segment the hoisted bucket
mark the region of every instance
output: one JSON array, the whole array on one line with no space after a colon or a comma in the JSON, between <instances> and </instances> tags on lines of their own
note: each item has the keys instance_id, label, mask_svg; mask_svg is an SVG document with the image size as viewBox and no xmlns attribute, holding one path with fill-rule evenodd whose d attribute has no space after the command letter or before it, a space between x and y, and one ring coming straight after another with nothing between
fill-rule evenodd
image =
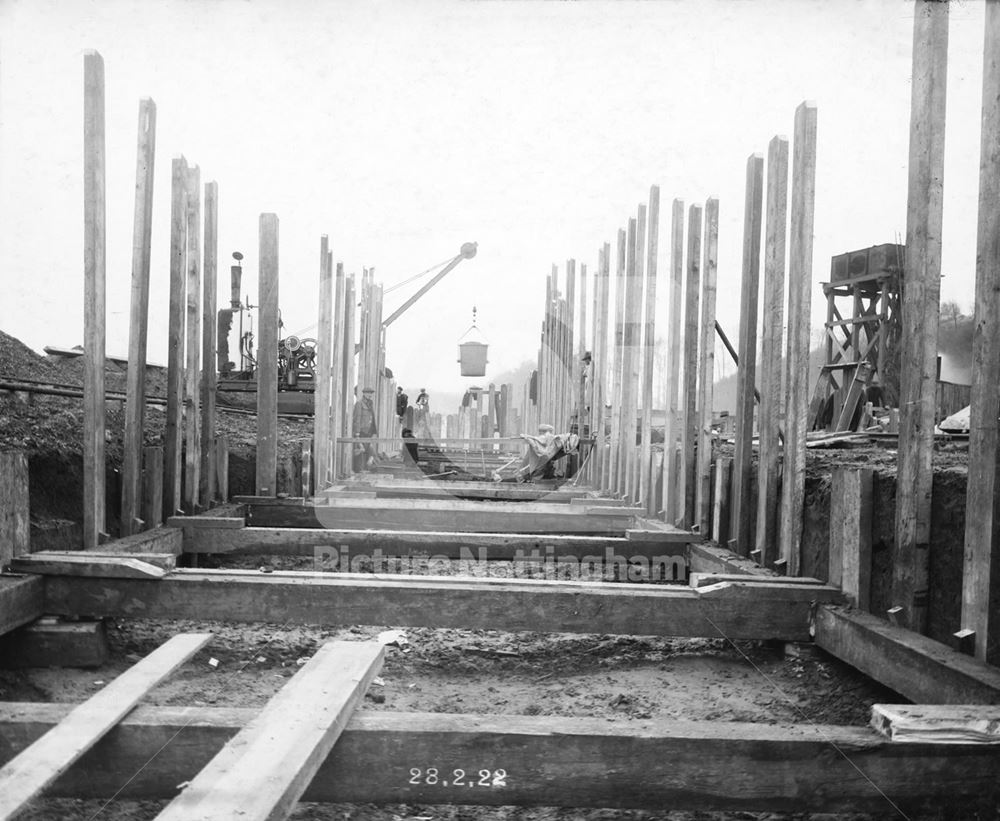
<instances>
[{"instance_id":1,"label":"hoisted bucket","mask_svg":"<svg viewBox=\"0 0 1000 821\"><path fill-rule=\"evenodd\" d=\"M469 339L459 343L459 360L461 371L461 375L470 377L485 376L486 372L488 349L488 344L477 339ZM464 339L472 334L483 339L481 332L476 326L476 308L473 307L473 325L461 339Z\"/></svg>"},{"instance_id":2,"label":"hoisted bucket","mask_svg":"<svg viewBox=\"0 0 1000 821\"><path fill-rule=\"evenodd\" d=\"M488 345L477 341L469 341L459 344L459 361L461 365L461 376L485 376L486 370Z\"/></svg>"}]
</instances>

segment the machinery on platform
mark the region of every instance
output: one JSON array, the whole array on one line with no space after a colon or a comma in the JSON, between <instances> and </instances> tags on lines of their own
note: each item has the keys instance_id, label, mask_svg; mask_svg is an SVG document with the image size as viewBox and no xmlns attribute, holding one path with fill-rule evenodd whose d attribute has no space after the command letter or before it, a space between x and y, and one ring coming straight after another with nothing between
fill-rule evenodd
<instances>
[{"instance_id":1,"label":"machinery on platform","mask_svg":"<svg viewBox=\"0 0 1000 821\"><path fill-rule=\"evenodd\" d=\"M230 307L217 311L217 401L224 406L255 407L257 386L257 360L254 353L253 311L257 306L251 305L248 298L241 296L243 254L237 251L232 254L235 262L231 267L231 290ZM278 350L274 353L278 358L278 410L282 413L313 413L313 398L316 382L317 339L295 335L282 336L280 313ZM478 243L469 242L462 245L458 254L444 265L431 279L381 323L383 327L388 327L463 260L475 257Z\"/></svg>"}]
</instances>

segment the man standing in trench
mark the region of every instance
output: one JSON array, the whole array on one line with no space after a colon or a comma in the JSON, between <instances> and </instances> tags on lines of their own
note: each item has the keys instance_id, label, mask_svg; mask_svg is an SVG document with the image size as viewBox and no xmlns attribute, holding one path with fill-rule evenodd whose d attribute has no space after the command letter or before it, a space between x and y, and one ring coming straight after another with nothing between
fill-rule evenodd
<instances>
[{"instance_id":1,"label":"man standing in trench","mask_svg":"<svg viewBox=\"0 0 1000 821\"><path fill-rule=\"evenodd\" d=\"M374 389L370 387L364 387L361 400L356 401L352 415L352 438L372 438L377 436L377 427L375 413L372 397L374 393ZM375 451L371 444L358 442L354 444L352 465L355 472L366 470L375 459Z\"/></svg>"}]
</instances>

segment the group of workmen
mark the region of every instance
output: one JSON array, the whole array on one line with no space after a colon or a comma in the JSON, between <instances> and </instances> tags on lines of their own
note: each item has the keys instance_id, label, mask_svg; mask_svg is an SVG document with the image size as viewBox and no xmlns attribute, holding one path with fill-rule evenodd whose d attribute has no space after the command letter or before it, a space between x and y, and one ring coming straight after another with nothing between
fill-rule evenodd
<instances>
[{"instance_id":1,"label":"group of workmen","mask_svg":"<svg viewBox=\"0 0 1000 821\"><path fill-rule=\"evenodd\" d=\"M576 452L580 438L574 430L568 434L556 434L552 425L543 423L538 426L538 435L520 434L526 445L525 452L521 458L514 477L515 481L529 481L534 479L553 478L554 463L562 457ZM374 439L379 435L373 398L374 388L364 387L361 398L355 403L352 415L352 439ZM355 441L352 462L354 471L359 472L367 469L376 461L377 451L373 443ZM400 421L404 440L413 439L412 423L407 424L413 412L403 387L397 387L396 402L396 414ZM417 413L426 413L429 408L429 395L422 387L415 403ZM407 443L408 451L415 460L415 442ZM494 472L494 480L501 481L500 472Z\"/></svg>"},{"instance_id":2,"label":"group of workmen","mask_svg":"<svg viewBox=\"0 0 1000 821\"><path fill-rule=\"evenodd\" d=\"M352 439L375 439L379 433L373 399L374 389L366 386L362 391L362 397L356 401L352 415ZM373 444L366 442L354 442L352 465L355 473L367 469L376 461L377 451ZM397 387L396 400L396 413L404 427L403 433L404 438L412 426L407 417L413 414L409 404L409 398L402 387ZM425 414L429 409L429 395L425 388L421 388L415 404L416 410Z\"/></svg>"}]
</instances>

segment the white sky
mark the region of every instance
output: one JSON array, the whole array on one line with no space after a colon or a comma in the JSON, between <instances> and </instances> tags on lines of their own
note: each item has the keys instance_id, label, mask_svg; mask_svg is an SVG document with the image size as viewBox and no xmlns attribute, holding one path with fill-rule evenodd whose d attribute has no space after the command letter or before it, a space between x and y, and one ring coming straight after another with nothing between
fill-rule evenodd
<instances>
[{"instance_id":1,"label":"white sky","mask_svg":"<svg viewBox=\"0 0 1000 821\"><path fill-rule=\"evenodd\" d=\"M149 357L166 360L170 158L182 154L220 187L220 304L227 300L230 251L245 253L245 290L256 296L258 215L271 210L280 216L281 305L288 333L315 324L320 234L329 233L334 258L359 275L366 264L388 286L455 254L463 241L478 241L479 256L463 263L389 331L388 362L407 389L462 390L454 344L470 325L473 304L491 344L492 374L535 356L549 266L573 257L594 271L599 244L611 241L655 182L661 187L660 272L667 272L670 202L676 196L688 203L720 198L719 319L736 338L746 160L777 134L792 135L794 109L804 98L817 102L819 122L814 279L827 280L831 255L904 236L913 5L901 0L697 0L669 2L321 2L309 0L0 0L0 328L36 348L82 342L82 53L90 47L102 52L107 71L108 352L127 351L137 101L149 95L158 106ZM964 2L951 7L943 296L971 311L974 277L983 29L983 3ZM821 291L813 290L814 328L822 323ZM669 290L661 278L660 335ZM386 314L413 290L387 296Z\"/></svg>"}]
</instances>

